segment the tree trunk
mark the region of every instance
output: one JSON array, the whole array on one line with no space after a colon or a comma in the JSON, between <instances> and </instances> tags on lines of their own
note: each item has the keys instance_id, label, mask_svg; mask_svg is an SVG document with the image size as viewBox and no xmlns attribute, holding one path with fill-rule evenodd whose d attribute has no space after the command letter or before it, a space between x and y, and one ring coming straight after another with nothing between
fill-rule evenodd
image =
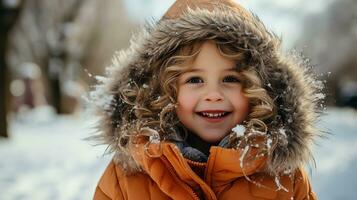
<instances>
[{"instance_id":1,"label":"tree trunk","mask_svg":"<svg viewBox=\"0 0 357 200\"><path fill-rule=\"evenodd\" d=\"M8 91L7 68L5 60L6 39L6 35L4 30L3 27L3 20L1 20L0 43L0 137L8 137L7 126L7 110L8 104L7 106L8 98Z\"/></svg>"},{"instance_id":2,"label":"tree trunk","mask_svg":"<svg viewBox=\"0 0 357 200\"><path fill-rule=\"evenodd\" d=\"M15 23L16 19L17 19L22 6L22 1L20 1L20 4L16 7L9 8L4 5L4 1L0 1L0 137L9 137L7 126L7 114L9 106L10 99L9 90L9 71L7 67L6 59L6 55L7 45L8 34Z\"/></svg>"}]
</instances>

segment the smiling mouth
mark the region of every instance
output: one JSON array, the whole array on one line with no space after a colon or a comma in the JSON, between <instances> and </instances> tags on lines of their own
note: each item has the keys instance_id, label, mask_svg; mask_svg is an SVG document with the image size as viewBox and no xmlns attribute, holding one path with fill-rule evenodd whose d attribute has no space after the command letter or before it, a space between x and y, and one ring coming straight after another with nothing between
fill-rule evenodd
<instances>
[{"instance_id":1,"label":"smiling mouth","mask_svg":"<svg viewBox=\"0 0 357 200\"><path fill-rule=\"evenodd\" d=\"M201 116L206 118L217 119L222 118L226 116L232 112L224 112L226 111L220 112L206 112L202 111L204 112L197 112L197 114Z\"/></svg>"}]
</instances>

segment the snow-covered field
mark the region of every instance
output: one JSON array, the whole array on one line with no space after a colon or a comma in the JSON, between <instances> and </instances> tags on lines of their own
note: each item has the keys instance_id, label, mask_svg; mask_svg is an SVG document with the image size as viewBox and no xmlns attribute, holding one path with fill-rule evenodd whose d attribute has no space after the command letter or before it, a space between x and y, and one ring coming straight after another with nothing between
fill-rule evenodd
<instances>
[{"instance_id":1,"label":"snow-covered field","mask_svg":"<svg viewBox=\"0 0 357 200\"><path fill-rule=\"evenodd\" d=\"M328 109L320 122L320 127L330 132L331 134L328 139L318 139L315 147L314 156L315 154L317 168L311 170L311 178L313 183L313 187L321 200L357 200L357 192L356 188L357 182L357 172L356 168L357 164L357 110L337 109Z\"/></svg>"},{"instance_id":2,"label":"snow-covered field","mask_svg":"<svg viewBox=\"0 0 357 200\"><path fill-rule=\"evenodd\" d=\"M93 132L94 120L84 114L80 116L56 116L47 108L42 108L12 121L10 125L11 138L7 140L0 140L0 200L52 199L77 200L91 199L97 182L110 159L110 156L103 156L105 146L92 146L90 142L83 140ZM318 193L319 199L326 200L356 200L357 191L354 189L357 184L357 173L354 168L357 164L357 112L353 110L329 108L319 125L333 134L327 139L318 139L315 151L317 167L310 170L314 190Z\"/></svg>"},{"instance_id":3,"label":"snow-covered field","mask_svg":"<svg viewBox=\"0 0 357 200\"><path fill-rule=\"evenodd\" d=\"M11 137L8 141L0 140L0 154L1 158L0 169L0 200L26 200L30 199L39 200L84 200L91 199L96 184L110 159L110 156L103 157L104 146L94 146L85 139L93 132L92 126L95 122L86 117L66 116L56 116L47 108L43 108L32 113L23 116L19 119L12 121L10 128Z\"/></svg>"}]
</instances>

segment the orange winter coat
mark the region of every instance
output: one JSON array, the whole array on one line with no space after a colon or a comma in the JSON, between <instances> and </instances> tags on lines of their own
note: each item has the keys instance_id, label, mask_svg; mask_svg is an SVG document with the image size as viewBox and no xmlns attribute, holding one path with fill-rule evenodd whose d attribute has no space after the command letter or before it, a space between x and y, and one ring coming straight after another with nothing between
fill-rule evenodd
<instances>
[{"instance_id":1,"label":"orange winter coat","mask_svg":"<svg viewBox=\"0 0 357 200\"><path fill-rule=\"evenodd\" d=\"M143 172L130 175L125 175L121 167L112 161L105 171L96 189L94 200L117 200L121 199L140 200L152 199L156 200L173 199L177 200L204 199L210 200L221 199L225 199L229 200L234 199L242 200L265 199L309 200L317 199L315 195L312 191L306 174L302 170L298 170L292 175L279 176L278 180L263 173L256 173L265 164L265 158L256 159L249 167L241 168L240 161L241 152L237 150L218 147L211 147L210 151L210 155L207 163L200 163L185 159L175 145L171 143L162 143L162 155L158 157L152 157L139 153L135 156L138 161L143 167ZM137 152L143 152L138 149ZM281 188L277 187L281 184Z\"/></svg>"}]
</instances>

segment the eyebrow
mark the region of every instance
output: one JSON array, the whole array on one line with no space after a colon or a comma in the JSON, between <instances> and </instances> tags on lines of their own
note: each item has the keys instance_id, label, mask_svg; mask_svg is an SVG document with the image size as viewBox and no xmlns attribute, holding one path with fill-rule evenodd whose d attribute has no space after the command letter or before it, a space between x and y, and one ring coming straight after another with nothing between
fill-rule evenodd
<instances>
[{"instance_id":1,"label":"eyebrow","mask_svg":"<svg viewBox=\"0 0 357 200\"><path fill-rule=\"evenodd\" d=\"M197 68L193 69L189 69L184 71L184 73L192 72L196 72L203 71L203 69ZM229 71L238 72L236 68L230 68L228 69L223 70L225 71Z\"/></svg>"},{"instance_id":2,"label":"eyebrow","mask_svg":"<svg viewBox=\"0 0 357 200\"><path fill-rule=\"evenodd\" d=\"M192 72L203 71L202 69L196 69L198 68L194 69L189 69L184 71L184 73Z\"/></svg>"}]
</instances>

